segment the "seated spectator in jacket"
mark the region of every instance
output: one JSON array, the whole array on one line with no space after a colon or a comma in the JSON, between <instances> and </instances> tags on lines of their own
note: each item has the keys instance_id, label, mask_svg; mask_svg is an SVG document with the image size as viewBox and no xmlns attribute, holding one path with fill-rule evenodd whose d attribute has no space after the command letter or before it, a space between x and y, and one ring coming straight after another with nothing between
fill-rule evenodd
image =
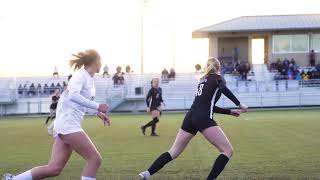
<instances>
[{"instance_id":1,"label":"seated spectator in jacket","mask_svg":"<svg viewBox=\"0 0 320 180\"><path fill-rule=\"evenodd\" d=\"M42 87L40 83L38 83L36 90L38 94L42 94Z\"/></svg>"},{"instance_id":2,"label":"seated spectator in jacket","mask_svg":"<svg viewBox=\"0 0 320 180\"><path fill-rule=\"evenodd\" d=\"M50 93L49 88L47 84L45 84L43 88L43 92L45 95L49 95Z\"/></svg>"},{"instance_id":3,"label":"seated spectator in jacket","mask_svg":"<svg viewBox=\"0 0 320 180\"><path fill-rule=\"evenodd\" d=\"M168 77L169 73L166 68L164 68L161 73L161 79L162 83L167 83L168 81Z\"/></svg>"},{"instance_id":4,"label":"seated spectator in jacket","mask_svg":"<svg viewBox=\"0 0 320 180\"><path fill-rule=\"evenodd\" d=\"M36 95L36 89L34 85L34 84L33 82L30 86L27 94L30 95Z\"/></svg>"},{"instance_id":5,"label":"seated spectator in jacket","mask_svg":"<svg viewBox=\"0 0 320 180\"><path fill-rule=\"evenodd\" d=\"M56 86L56 89L59 90L60 93L62 88L61 86L59 82L58 82Z\"/></svg>"},{"instance_id":6,"label":"seated spectator in jacket","mask_svg":"<svg viewBox=\"0 0 320 180\"><path fill-rule=\"evenodd\" d=\"M295 76L295 79L300 81L301 79L302 81L302 78L299 72L297 72Z\"/></svg>"},{"instance_id":7,"label":"seated spectator in jacket","mask_svg":"<svg viewBox=\"0 0 320 180\"><path fill-rule=\"evenodd\" d=\"M23 95L24 91L24 89L21 84L20 84L18 88L18 93L19 95Z\"/></svg>"},{"instance_id":8,"label":"seated spectator in jacket","mask_svg":"<svg viewBox=\"0 0 320 180\"><path fill-rule=\"evenodd\" d=\"M49 89L49 93L52 94L55 92L56 88L54 84L55 83L52 83Z\"/></svg>"},{"instance_id":9,"label":"seated spectator in jacket","mask_svg":"<svg viewBox=\"0 0 320 180\"><path fill-rule=\"evenodd\" d=\"M112 79L114 82L114 87L117 87L119 85L124 84L124 79L122 71L121 73L121 68L119 65L116 69L116 72Z\"/></svg>"},{"instance_id":10,"label":"seated spectator in jacket","mask_svg":"<svg viewBox=\"0 0 320 180\"><path fill-rule=\"evenodd\" d=\"M171 67L170 72L168 76L169 80L175 80L176 73L175 72L174 68L172 68Z\"/></svg>"}]
</instances>

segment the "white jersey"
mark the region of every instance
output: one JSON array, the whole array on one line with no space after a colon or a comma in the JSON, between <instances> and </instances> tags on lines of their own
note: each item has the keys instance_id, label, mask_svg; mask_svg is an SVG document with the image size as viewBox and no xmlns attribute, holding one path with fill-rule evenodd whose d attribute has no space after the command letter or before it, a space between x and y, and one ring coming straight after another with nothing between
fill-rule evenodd
<instances>
[{"instance_id":1,"label":"white jersey","mask_svg":"<svg viewBox=\"0 0 320 180\"><path fill-rule=\"evenodd\" d=\"M54 129L55 135L62 134L68 134L80 131L83 131L81 125L84 116L87 111L93 111L98 112L99 104L93 101L92 101L95 95L95 91L94 80L92 76L84 69L81 69L75 72L73 76L70 80L68 84L67 88L60 97L57 108L56 114L56 118L54 124Z\"/></svg>"}]
</instances>

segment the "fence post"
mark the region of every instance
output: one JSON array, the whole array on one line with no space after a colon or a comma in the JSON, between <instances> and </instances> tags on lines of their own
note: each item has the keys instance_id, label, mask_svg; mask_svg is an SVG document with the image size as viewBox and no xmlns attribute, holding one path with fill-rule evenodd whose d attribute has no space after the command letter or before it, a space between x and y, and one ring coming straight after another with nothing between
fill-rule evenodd
<instances>
[{"instance_id":1,"label":"fence post","mask_svg":"<svg viewBox=\"0 0 320 180\"><path fill-rule=\"evenodd\" d=\"M27 113L29 116L30 112L30 102L28 100L27 105Z\"/></svg>"}]
</instances>

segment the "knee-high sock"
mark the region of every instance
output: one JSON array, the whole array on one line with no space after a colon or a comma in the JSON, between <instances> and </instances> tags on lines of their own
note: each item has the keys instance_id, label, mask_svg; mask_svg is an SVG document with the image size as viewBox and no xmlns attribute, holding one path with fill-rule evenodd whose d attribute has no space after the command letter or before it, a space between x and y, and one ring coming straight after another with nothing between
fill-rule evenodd
<instances>
[{"instance_id":1,"label":"knee-high sock","mask_svg":"<svg viewBox=\"0 0 320 180\"><path fill-rule=\"evenodd\" d=\"M156 116L154 119L153 117L152 129L152 133L155 133L156 125L159 121L159 120Z\"/></svg>"},{"instance_id":2,"label":"knee-high sock","mask_svg":"<svg viewBox=\"0 0 320 180\"><path fill-rule=\"evenodd\" d=\"M220 154L215 161L212 169L210 173L207 178L207 180L212 180L216 179L223 170L228 162L229 160L229 158L223 154Z\"/></svg>"},{"instance_id":3,"label":"knee-high sock","mask_svg":"<svg viewBox=\"0 0 320 180\"><path fill-rule=\"evenodd\" d=\"M29 170L27 171L15 176L13 179L14 180L32 180L33 179L31 174L31 170Z\"/></svg>"},{"instance_id":4,"label":"knee-high sock","mask_svg":"<svg viewBox=\"0 0 320 180\"><path fill-rule=\"evenodd\" d=\"M153 120L152 120L145 125L142 127L146 128L153 125Z\"/></svg>"},{"instance_id":5,"label":"knee-high sock","mask_svg":"<svg viewBox=\"0 0 320 180\"><path fill-rule=\"evenodd\" d=\"M152 175L161 169L165 165L169 162L173 160L172 159L171 155L167 152L166 152L164 153L157 158L153 163L148 170L148 173L149 171L150 175Z\"/></svg>"},{"instance_id":6,"label":"knee-high sock","mask_svg":"<svg viewBox=\"0 0 320 180\"><path fill-rule=\"evenodd\" d=\"M51 116L48 116L46 120L45 124L48 124L49 120L50 120Z\"/></svg>"}]
</instances>

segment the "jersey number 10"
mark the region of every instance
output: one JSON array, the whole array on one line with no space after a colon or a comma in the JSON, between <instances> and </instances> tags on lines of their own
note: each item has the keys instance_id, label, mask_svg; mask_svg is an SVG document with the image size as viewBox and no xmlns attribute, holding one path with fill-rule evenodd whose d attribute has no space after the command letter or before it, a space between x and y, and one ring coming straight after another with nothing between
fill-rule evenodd
<instances>
[{"instance_id":1,"label":"jersey number 10","mask_svg":"<svg viewBox=\"0 0 320 180\"><path fill-rule=\"evenodd\" d=\"M202 95L202 91L204 86L204 84L200 84L197 90L196 95L197 96L201 96Z\"/></svg>"}]
</instances>

